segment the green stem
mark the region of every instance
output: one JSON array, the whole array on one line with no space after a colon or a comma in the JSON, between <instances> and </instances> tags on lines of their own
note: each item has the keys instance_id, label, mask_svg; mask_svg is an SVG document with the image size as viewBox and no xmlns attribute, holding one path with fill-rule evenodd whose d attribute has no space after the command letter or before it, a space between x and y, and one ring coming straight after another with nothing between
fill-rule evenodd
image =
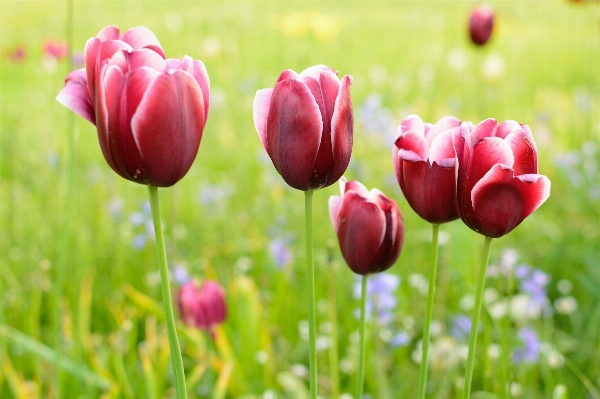
<instances>
[{"instance_id":1,"label":"green stem","mask_svg":"<svg viewBox=\"0 0 600 399\"><path fill-rule=\"evenodd\" d=\"M462 399L469 399L473 373L474 361L477 337L479 320L481 311L482 301L488 262L491 248L492 238L485 237L484 247L482 255L481 263L478 277L475 302L472 319L472 324L470 333L468 354Z\"/></svg>"},{"instance_id":2,"label":"green stem","mask_svg":"<svg viewBox=\"0 0 600 399\"><path fill-rule=\"evenodd\" d=\"M333 262L330 262L328 269L328 296L329 302L328 311L329 321L331 325L330 335L331 339L331 344L329 348L329 371L331 383L331 398L338 398L340 395L338 366L339 362L337 339L337 323L336 292L336 276Z\"/></svg>"},{"instance_id":3,"label":"green stem","mask_svg":"<svg viewBox=\"0 0 600 399\"><path fill-rule=\"evenodd\" d=\"M422 345L422 352L418 386L418 398L421 399L425 398L428 367L428 356L430 340L430 334L435 292L435 284L437 271L438 249L439 224L432 224L432 254L429 272L429 283L426 316L424 327Z\"/></svg>"},{"instance_id":4,"label":"green stem","mask_svg":"<svg viewBox=\"0 0 600 399\"><path fill-rule=\"evenodd\" d=\"M363 275L361 283L361 303L360 307L361 315L359 329L359 334L360 338L359 345L359 357L358 370L357 387L356 391L357 393L356 398L358 399L362 398L363 389L365 373L365 341L365 331L366 309L366 298L367 294L366 291L367 281L368 275Z\"/></svg>"},{"instance_id":5,"label":"green stem","mask_svg":"<svg viewBox=\"0 0 600 399\"><path fill-rule=\"evenodd\" d=\"M308 297L309 339L309 359L310 381L310 399L317 399L317 369L316 346L316 329L315 306L314 277L313 237L312 214L312 203L313 191L305 191L305 208L306 230L306 251L307 273Z\"/></svg>"},{"instance_id":6,"label":"green stem","mask_svg":"<svg viewBox=\"0 0 600 399\"><path fill-rule=\"evenodd\" d=\"M186 399L185 378L181 352L176 330L169 279L169 274L163 233L160 212L158 193L158 187L148 186L154 227L158 254L162 293L162 297L165 314L173 370L175 381L176 399Z\"/></svg>"}]
</instances>

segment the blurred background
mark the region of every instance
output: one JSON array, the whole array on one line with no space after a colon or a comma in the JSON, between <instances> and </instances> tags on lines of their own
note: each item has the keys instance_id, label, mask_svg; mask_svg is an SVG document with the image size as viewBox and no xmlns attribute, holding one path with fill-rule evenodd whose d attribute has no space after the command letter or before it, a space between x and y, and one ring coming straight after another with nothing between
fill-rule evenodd
<instances>
[{"instance_id":1,"label":"blurred background","mask_svg":"<svg viewBox=\"0 0 600 399\"><path fill-rule=\"evenodd\" d=\"M252 103L256 90L272 86L283 69L301 70L322 63L354 78L351 90L355 116L353 157L345 177L379 189L398 202L405 218L406 239L400 259L388 272L373 278L365 398L409 398L415 396L426 298L431 227L411 211L396 182L390 154L400 120L415 112L430 123L448 114L475 123L489 117L530 125L539 149L539 170L552 180L551 198L513 232L493 242L473 387L473 398L600 398L600 235L600 103L600 3L559 0L488 1L497 18L492 38L485 46L475 47L468 37L468 15L478 3L471 1L106 1L0 0L0 398L174 398L155 247L146 189L114 174L101 155L94 126L54 101L69 70L82 67L84 43L106 25L116 24L122 31L144 24L156 34L169 58L180 58L186 54L205 62L211 81L211 110L195 165L175 187L160 191L173 289L189 279L216 279L225 289L229 316L212 336L178 322L190 398L305 398L308 394L308 331L304 265L303 194L285 185L262 147L252 121ZM357 280L342 259L327 210L328 197L339 192L337 184L314 193L319 392L324 397L352 399L358 354ZM461 395L476 272L484 239L458 221L443 225L428 388L430 398L453 398Z\"/></svg>"}]
</instances>

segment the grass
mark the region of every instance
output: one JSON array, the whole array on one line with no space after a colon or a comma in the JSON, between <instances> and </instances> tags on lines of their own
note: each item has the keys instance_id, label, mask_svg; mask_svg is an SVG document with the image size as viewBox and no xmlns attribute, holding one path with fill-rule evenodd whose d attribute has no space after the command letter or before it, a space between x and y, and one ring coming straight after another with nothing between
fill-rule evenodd
<instances>
[{"instance_id":1,"label":"grass","mask_svg":"<svg viewBox=\"0 0 600 399\"><path fill-rule=\"evenodd\" d=\"M591 164L588 181L574 185L572 172L558 166L557 157L589 142L598 143L598 113L600 38L596 5L559 1L490 1L497 14L498 27L491 43L475 50L466 39L465 25L472 2L360 1L173 1L73 2L73 52L82 51L86 40L110 23L124 30L142 24L152 29L171 58L188 54L205 62L211 79L212 106L197 160L187 176L173 188L160 191L170 265L183 264L193 277L218 279L226 290L230 315L213 342L200 332L179 325L190 398L306 397L307 379L299 365L308 365L308 347L301 334L307 317L304 267L302 194L286 186L264 155L252 122L252 101L256 90L272 86L282 69L300 70L320 62L354 77L352 96L356 115L353 160L345 176L379 188L399 202L405 220L406 242L400 259L390 272L402 277L393 325L374 329L369 340L365 392L377 398L414 396L419 366L413 359L421 334L426 299L409 282L411 274L427 275L429 225L413 214L394 180L390 145L394 130L403 118L413 112L432 122L447 114L475 122L484 118L513 119L531 126L539 146L540 172L549 176L553 185L551 199L510 235L494 241L491 258L497 264L506 248L517 249L520 261L549 273L548 296L551 302L562 296L556 282L570 280L578 306L575 313L527 319L526 323L568 360L555 368L544 355L532 364L513 364L511 352L523 323L506 318L497 320L484 310L474 378L474 398L516 397L549 398L559 383L567 387L567 398L585 398L600 385L598 258L598 199L589 198L587 190L598 178ZM60 350L64 359L60 382L62 398L160 398L173 396L166 335L156 277L158 269L153 240L137 251L131 241L144 230L129 220L146 199L146 188L118 178L102 159L93 125L76 116L71 133L71 114L54 100L70 67L65 60L45 67L40 45L46 38L66 39L67 2L3 0L0 28L0 227L0 398L56 397L55 362L45 354ZM329 220L326 199L339 191L334 185L314 194L314 226L318 336L327 338L335 315L339 364L331 364L328 348L318 353L321 394L328 398L332 389L350 393L355 385L357 302L351 295L355 279L341 258ZM464 366L460 354L462 344L448 335L450 325L465 294L473 291L482 239L459 222L442 226L438 290L434 318L441 328L431 348L439 354L430 364L430 398L459 397ZM386 131L369 132L358 114L367 98L375 93L392 116ZM288 236L293 261L278 269L268 249L271 238ZM503 299L518 295L519 285L499 278L487 280ZM411 335L408 345L392 348L384 337L401 330ZM227 187L231 195L202 202L208 186ZM5 54L21 44L28 49L24 62L12 62ZM57 349L53 333L54 322L60 322L63 340ZM486 356L492 343L500 345L499 361ZM495 65L501 72L481 74L482 64ZM72 191L68 193L69 162L73 162ZM61 273L66 284L56 289ZM89 384L89 375L102 384ZM336 313L329 312L334 297ZM58 307L61 320L53 320Z\"/></svg>"}]
</instances>

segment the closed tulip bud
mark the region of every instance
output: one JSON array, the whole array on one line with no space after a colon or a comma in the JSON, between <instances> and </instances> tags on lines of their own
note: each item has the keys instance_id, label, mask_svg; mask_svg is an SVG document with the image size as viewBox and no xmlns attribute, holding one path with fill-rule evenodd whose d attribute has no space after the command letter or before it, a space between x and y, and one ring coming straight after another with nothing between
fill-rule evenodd
<instances>
[{"instance_id":1,"label":"closed tulip bud","mask_svg":"<svg viewBox=\"0 0 600 399\"><path fill-rule=\"evenodd\" d=\"M479 233L491 238L501 237L511 231L546 201L550 194L551 181L545 176L538 174L538 159L537 148L531 131L527 125L519 125L516 121L509 120L497 125L496 119L487 119L475 126L464 122L452 135L458 163L457 180L457 208L460 217L467 226Z\"/></svg>"},{"instance_id":2,"label":"closed tulip bud","mask_svg":"<svg viewBox=\"0 0 600 399\"><path fill-rule=\"evenodd\" d=\"M393 150L393 159L397 180L404 195L412 209L423 219L434 224L439 224L458 219L458 214L456 209L455 164L455 154L452 142L452 132L462 123L457 119L450 116L442 118L434 125L424 123L418 115L411 115L403 120L398 129L398 133Z\"/></svg>"},{"instance_id":3,"label":"closed tulip bud","mask_svg":"<svg viewBox=\"0 0 600 399\"><path fill-rule=\"evenodd\" d=\"M101 150L109 166L123 178L142 184L160 187L168 187L180 180L188 171L196 157L209 109L209 78L203 63L186 56L182 60L166 59L164 52L155 36L145 27L131 29L121 36L117 27L107 26L94 38L88 39L84 55L86 68L71 72L67 77L64 87L56 98L59 102L96 125Z\"/></svg>"},{"instance_id":4,"label":"closed tulip bud","mask_svg":"<svg viewBox=\"0 0 600 399\"><path fill-rule=\"evenodd\" d=\"M477 45L483 45L490 39L494 26L494 13L490 8L483 6L484 7L479 7L472 10L469 21L469 31L472 42Z\"/></svg>"},{"instance_id":5,"label":"closed tulip bud","mask_svg":"<svg viewBox=\"0 0 600 399\"><path fill-rule=\"evenodd\" d=\"M363 275L385 271L397 260L403 244L404 232L403 219L396 202L388 198L377 189L368 190L358 181L347 181L344 177L340 181L342 195L329 197L329 211L331 220L339 241L341 252L348 265L355 273Z\"/></svg>"},{"instance_id":6,"label":"closed tulip bud","mask_svg":"<svg viewBox=\"0 0 600 399\"><path fill-rule=\"evenodd\" d=\"M299 74L289 69L282 73L273 89L264 89L257 92L253 103L254 124L263 145L278 172L288 185L299 190L306 191L327 187L337 181L344 173L349 163L352 149L353 135L353 119L352 106L349 88L353 79L348 74L340 81L335 70L322 65L318 65L308 68Z\"/></svg>"},{"instance_id":7,"label":"closed tulip bud","mask_svg":"<svg viewBox=\"0 0 600 399\"><path fill-rule=\"evenodd\" d=\"M225 321L227 314L227 310L224 291L216 281L205 280L199 288L194 281L188 282L179 290L177 300L183 322L189 326L199 328L213 333L215 327Z\"/></svg>"}]
</instances>

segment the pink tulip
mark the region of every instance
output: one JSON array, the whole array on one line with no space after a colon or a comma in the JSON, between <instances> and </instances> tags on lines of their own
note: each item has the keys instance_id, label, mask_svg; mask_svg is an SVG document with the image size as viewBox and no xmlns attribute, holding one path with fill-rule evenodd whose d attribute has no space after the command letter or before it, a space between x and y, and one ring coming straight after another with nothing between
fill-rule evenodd
<instances>
[{"instance_id":1,"label":"pink tulip","mask_svg":"<svg viewBox=\"0 0 600 399\"><path fill-rule=\"evenodd\" d=\"M457 206L460 217L467 226L479 233L491 238L501 237L511 231L549 198L551 184L547 177L538 174L537 148L530 129L527 125L519 125L516 121L508 120L498 125L495 119L486 119L476 126L464 123L452 135L458 163L457 180Z\"/></svg>"},{"instance_id":2,"label":"pink tulip","mask_svg":"<svg viewBox=\"0 0 600 399\"><path fill-rule=\"evenodd\" d=\"M165 59L164 52L153 33L145 27L132 28L119 37L119 30L113 26L107 26L94 38L88 39L84 55L86 68L73 71L67 76L65 86L56 98L59 102L96 125L101 149L108 164L121 177L142 184L163 187L172 186L186 174L196 157L209 109L209 79L203 63L186 56L181 60Z\"/></svg>"},{"instance_id":3,"label":"pink tulip","mask_svg":"<svg viewBox=\"0 0 600 399\"><path fill-rule=\"evenodd\" d=\"M221 286L215 281L205 280L199 288L194 281L186 283L179 291L177 300L183 322L189 326L206 330L212 333L216 326L224 322L227 316L227 309L225 301L225 293Z\"/></svg>"},{"instance_id":4,"label":"pink tulip","mask_svg":"<svg viewBox=\"0 0 600 399\"><path fill-rule=\"evenodd\" d=\"M455 163L455 155L452 140L452 131L460 126L461 122L457 119L450 116L442 118L434 125L424 123L418 115L411 115L404 119L398 129L398 133L393 150L393 160L397 179L404 195L412 209L422 218L430 223L439 224L458 219L458 214L456 210Z\"/></svg>"},{"instance_id":5,"label":"pink tulip","mask_svg":"<svg viewBox=\"0 0 600 399\"><path fill-rule=\"evenodd\" d=\"M482 7L478 7L472 10L469 21L469 31L472 42L477 45L484 45L489 39L492 33L494 25L494 13L489 7L484 6Z\"/></svg>"},{"instance_id":6,"label":"pink tulip","mask_svg":"<svg viewBox=\"0 0 600 399\"><path fill-rule=\"evenodd\" d=\"M43 44L43 51L45 56L49 58L54 58L52 59L60 60L66 58L69 54L69 48L67 43L63 41L55 41L51 39L47 39Z\"/></svg>"},{"instance_id":7,"label":"pink tulip","mask_svg":"<svg viewBox=\"0 0 600 399\"><path fill-rule=\"evenodd\" d=\"M327 187L337 181L344 173L350 160L353 137L353 119L352 106L349 88L353 78L347 75L340 81L335 70L322 65L318 65L309 68L298 74L290 69L282 72L274 88L259 90L256 94L253 106L254 124L263 145L277 170L288 185L299 190L306 191Z\"/></svg>"},{"instance_id":8,"label":"pink tulip","mask_svg":"<svg viewBox=\"0 0 600 399\"><path fill-rule=\"evenodd\" d=\"M396 202L388 198L377 189L368 190L358 181L347 181L343 176L340 182L342 196L330 196L329 201L329 211L331 220L339 241L342 254L348 265L355 273L363 275L385 271L397 260L403 244L404 232L403 219Z\"/></svg>"}]
</instances>

